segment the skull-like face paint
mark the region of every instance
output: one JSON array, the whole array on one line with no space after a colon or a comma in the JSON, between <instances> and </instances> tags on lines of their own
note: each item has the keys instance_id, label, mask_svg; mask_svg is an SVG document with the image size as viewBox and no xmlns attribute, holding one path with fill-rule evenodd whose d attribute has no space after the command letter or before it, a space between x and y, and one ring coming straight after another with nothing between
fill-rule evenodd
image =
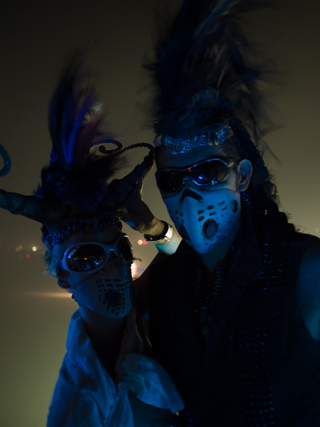
<instances>
[{"instance_id":1,"label":"skull-like face paint","mask_svg":"<svg viewBox=\"0 0 320 427\"><path fill-rule=\"evenodd\" d=\"M164 198L169 214L179 233L187 243L195 249L199 253L204 254L210 252L216 244L222 241L226 238L238 220L240 213L240 194L230 189L218 189L211 191L196 188L184 188L184 190L174 196L168 198Z\"/></svg>"},{"instance_id":2,"label":"skull-like face paint","mask_svg":"<svg viewBox=\"0 0 320 427\"><path fill-rule=\"evenodd\" d=\"M81 306L86 307L95 312L111 318L121 318L127 315L131 308L133 297L133 283L131 275L130 265L122 260L112 261L113 264L111 268L107 267L107 273L100 270L79 283L76 287L71 290L77 303Z\"/></svg>"}]
</instances>

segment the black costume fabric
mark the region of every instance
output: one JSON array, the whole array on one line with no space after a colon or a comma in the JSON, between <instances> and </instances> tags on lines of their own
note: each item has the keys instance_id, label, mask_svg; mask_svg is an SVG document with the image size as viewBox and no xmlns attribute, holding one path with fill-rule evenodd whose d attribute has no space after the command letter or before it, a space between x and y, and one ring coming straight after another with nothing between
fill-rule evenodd
<instances>
[{"instance_id":1,"label":"black costume fabric","mask_svg":"<svg viewBox=\"0 0 320 427\"><path fill-rule=\"evenodd\" d=\"M173 377L187 407L181 417L182 425L198 427L314 427L320 425L320 342L314 340L305 326L299 311L297 293L297 281L302 255L312 236L283 230L262 221L253 221L247 216L224 265L216 272L210 275L192 248L183 241L174 255L152 266L150 273L150 333L155 357Z\"/></svg>"}]
</instances>

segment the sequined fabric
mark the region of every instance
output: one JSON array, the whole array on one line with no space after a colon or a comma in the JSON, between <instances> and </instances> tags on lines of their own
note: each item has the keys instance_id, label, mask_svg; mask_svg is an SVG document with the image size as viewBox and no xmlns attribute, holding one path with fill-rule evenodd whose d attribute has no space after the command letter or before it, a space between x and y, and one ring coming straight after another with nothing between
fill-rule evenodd
<instances>
[{"instance_id":1,"label":"sequined fabric","mask_svg":"<svg viewBox=\"0 0 320 427\"><path fill-rule=\"evenodd\" d=\"M159 135L154 138L154 144L156 147L165 146L170 147L173 154L184 153L191 150L196 147L216 145L222 144L233 136L233 131L230 125L223 122L219 124L214 126L209 132L196 135L188 137L175 137L164 135Z\"/></svg>"},{"instance_id":2,"label":"sequined fabric","mask_svg":"<svg viewBox=\"0 0 320 427\"><path fill-rule=\"evenodd\" d=\"M254 427L272 427L276 425L275 418L274 396L271 378L271 373L269 364L270 356L270 336L269 338L270 330L267 324L260 324L253 327L241 329L238 331L235 339L238 365L240 374L241 388L243 403L248 425ZM255 287L261 294L261 298L264 298L263 293L269 294L275 289L282 290L287 286L287 274L289 262L289 252L290 248L286 245L264 243L262 247L261 268L261 272Z\"/></svg>"},{"instance_id":3,"label":"sequined fabric","mask_svg":"<svg viewBox=\"0 0 320 427\"><path fill-rule=\"evenodd\" d=\"M313 427L320 424L320 343L313 340L304 325L299 313L296 290L300 261L305 247L311 236L294 233L284 233L269 226L249 228L246 223L221 281L218 270L215 275L208 274L197 260L195 252L183 241L176 254L151 268L150 283L150 330L154 354L171 375L186 404L186 408L181 417L182 426L195 427L274 427Z\"/></svg>"}]
</instances>

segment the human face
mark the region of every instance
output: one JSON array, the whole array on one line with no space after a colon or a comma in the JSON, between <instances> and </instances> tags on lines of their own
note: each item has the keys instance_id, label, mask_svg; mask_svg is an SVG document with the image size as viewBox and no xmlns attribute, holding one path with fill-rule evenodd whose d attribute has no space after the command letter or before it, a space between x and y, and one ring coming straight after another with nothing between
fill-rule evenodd
<instances>
[{"instance_id":1,"label":"human face","mask_svg":"<svg viewBox=\"0 0 320 427\"><path fill-rule=\"evenodd\" d=\"M222 181L213 185L200 186L189 176L184 180L181 188L175 193L160 191L169 214L177 229L186 242L192 246L198 253L204 254L209 252L219 245L235 235L239 227L241 209L240 192L247 188L251 174L251 162L242 160L238 162L236 158L230 159L230 155L223 146L208 146L204 147L198 147L183 153L173 154L170 147L161 147L158 153L157 162L158 170L174 168L187 168L211 158L217 158L232 164L231 159L234 163L230 168Z\"/></svg>"},{"instance_id":2,"label":"human face","mask_svg":"<svg viewBox=\"0 0 320 427\"><path fill-rule=\"evenodd\" d=\"M130 312L133 295L133 290L131 274L131 261L124 258L115 248L115 251L110 251L110 256L107 262L103 264L102 268L97 269L91 273L86 272L82 274L78 272L73 272L68 269L63 269L63 262L61 272L58 277L58 283L72 293L79 306L88 308L93 311L111 318L122 318ZM59 259L61 260L64 254L68 249L88 242L92 243L96 242L104 245L108 245L107 252L115 242L119 242L122 235L118 227L111 225L100 235L76 234L72 235L63 245L58 245L54 247L59 253Z\"/></svg>"}]
</instances>

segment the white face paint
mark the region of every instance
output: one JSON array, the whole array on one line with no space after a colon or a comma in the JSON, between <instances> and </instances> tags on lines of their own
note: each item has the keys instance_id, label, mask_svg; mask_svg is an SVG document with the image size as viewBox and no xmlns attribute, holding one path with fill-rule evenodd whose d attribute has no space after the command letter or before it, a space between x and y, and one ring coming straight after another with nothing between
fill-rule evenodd
<instances>
[{"instance_id":1,"label":"white face paint","mask_svg":"<svg viewBox=\"0 0 320 427\"><path fill-rule=\"evenodd\" d=\"M133 298L133 283L131 275L130 265L126 262L121 260L114 260L111 268L107 267L107 273L102 269L81 281L76 287L72 287L71 291L78 305L84 307L88 308L94 312L101 314L110 318L121 318L127 315L130 311Z\"/></svg>"},{"instance_id":2,"label":"white face paint","mask_svg":"<svg viewBox=\"0 0 320 427\"><path fill-rule=\"evenodd\" d=\"M218 189L209 191L192 187L185 187L181 192L176 195L163 199L167 207L170 216L182 238L199 253L204 254L210 252L218 243L223 241L230 233L238 222L240 215L240 193L227 188Z\"/></svg>"}]
</instances>

